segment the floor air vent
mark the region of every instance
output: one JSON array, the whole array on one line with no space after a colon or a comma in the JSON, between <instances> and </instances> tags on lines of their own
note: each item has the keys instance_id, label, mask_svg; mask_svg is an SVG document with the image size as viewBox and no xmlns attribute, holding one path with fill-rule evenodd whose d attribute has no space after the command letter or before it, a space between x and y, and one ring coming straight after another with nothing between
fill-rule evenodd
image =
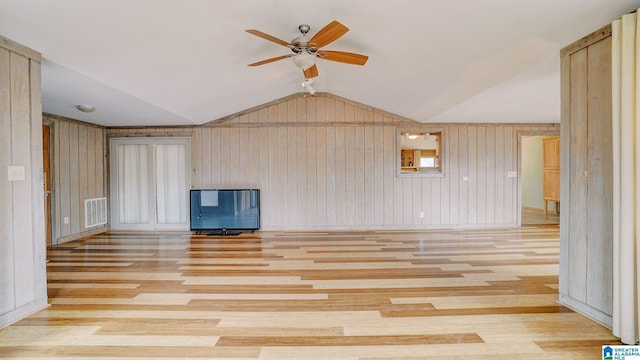
<instances>
[{"instance_id":1,"label":"floor air vent","mask_svg":"<svg viewBox=\"0 0 640 360\"><path fill-rule=\"evenodd\" d=\"M103 225L107 223L107 200L106 196L101 198L85 199L85 228L89 228L98 226Z\"/></svg>"}]
</instances>

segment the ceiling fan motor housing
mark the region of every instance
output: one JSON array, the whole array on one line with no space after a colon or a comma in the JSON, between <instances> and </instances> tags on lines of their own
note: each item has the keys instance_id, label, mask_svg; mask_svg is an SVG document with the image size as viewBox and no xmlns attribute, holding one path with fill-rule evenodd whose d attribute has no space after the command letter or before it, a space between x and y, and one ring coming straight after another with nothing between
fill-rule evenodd
<instances>
[{"instance_id":1,"label":"ceiling fan motor housing","mask_svg":"<svg viewBox=\"0 0 640 360\"><path fill-rule=\"evenodd\" d=\"M297 37L292 40L291 43L292 46L291 49L294 53L299 53L304 52L315 53L318 49L317 45L313 43L310 43L310 39L306 36L300 36L302 37Z\"/></svg>"}]
</instances>

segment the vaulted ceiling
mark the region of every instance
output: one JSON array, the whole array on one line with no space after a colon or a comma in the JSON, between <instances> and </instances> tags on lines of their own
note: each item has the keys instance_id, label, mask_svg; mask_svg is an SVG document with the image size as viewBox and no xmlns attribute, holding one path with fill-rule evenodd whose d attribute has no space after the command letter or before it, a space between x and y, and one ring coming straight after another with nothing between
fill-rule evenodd
<instances>
[{"instance_id":1,"label":"vaulted ceiling","mask_svg":"<svg viewBox=\"0 0 640 360\"><path fill-rule=\"evenodd\" d=\"M421 122L560 122L559 52L561 48L640 6L640 0L393 0L333 0L311 1L287 0L179 0L0 0L0 35L22 44L42 53L43 111L106 126L183 125L202 124L302 91L303 73L289 58L256 67L246 65L257 61L291 53L287 48L247 33L246 29L257 29L287 42L299 35L298 24L310 24L312 35L335 19L351 29L325 48L369 55L368 61L363 67L320 59L317 63L319 74L314 83L316 91L327 92ZM81 113L74 107L79 104L92 104L97 110L92 113Z\"/></svg>"}]
</instances>

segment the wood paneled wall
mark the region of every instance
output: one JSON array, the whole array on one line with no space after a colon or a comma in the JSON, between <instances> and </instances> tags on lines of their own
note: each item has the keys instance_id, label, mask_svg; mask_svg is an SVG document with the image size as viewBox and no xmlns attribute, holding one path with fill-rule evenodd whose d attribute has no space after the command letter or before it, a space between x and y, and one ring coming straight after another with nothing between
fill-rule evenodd
<instances>
[{"instance_id":1,"label":"wood paneled wall","mask_svg":"<svg viewBox=\"0 0 640 360\"><path fill-rule=\"evenodd\" d=\"M328 94L318 94L312 97L297 94L234 116L193 128L176 128L140 129L130 128L108 129L108 136L192 136L192 188L261 188L261 225L264 230L289 229L363 229L436 228L517 225L518 178L507 177L508 171L518 172L518 131L559 131L559 124L422 124ZM444 176L399 176L397 172L398 152L398 131L402 128L439 129L443 131L444 160Z\"/></svg>"},{"instance_id":2,"label":"wood paneled wall","mask_svg":"<svg viewBox=\"0 0 640 360\"><path fill-rule=\"evenodd\" d=\"M84 200L93 198L109 196L106 187L107 177L105 128L49 114L43 114L43 122L51 126L52 182L52 243L57 244L73 240L87 235L106 231L107 227L103 226L86 229L84 218ZM69 217L69 222L65 224L64 217Z\"/></svg>"},{"instance_id":3,"label":"wood paneled wall","mask_svg":"<svg viewBox=\"0 0 640 360\"><path fill-rule=\"evenodd\" d=\"M42 173L41 80L40 54L0 36L0 328L46 306L46 253L44 223L44 197ZM19 174L10 178L9 168L17 169Z\"/></svg>"}]
</instances>

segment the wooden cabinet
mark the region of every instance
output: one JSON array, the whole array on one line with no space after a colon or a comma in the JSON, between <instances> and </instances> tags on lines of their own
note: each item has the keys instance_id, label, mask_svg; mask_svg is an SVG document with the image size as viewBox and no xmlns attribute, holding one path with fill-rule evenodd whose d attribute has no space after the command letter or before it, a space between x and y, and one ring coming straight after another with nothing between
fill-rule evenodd
<instances>
[{"instance_id":1,"label":"wooden cabinet","mask_svg":"<svg viewBox=\"0 0 640 360\"><path fill-rule=\"evenodd\" d=\"M543 153L544 157L543 162L545 169L558 168L560 167L560 136L555 137L547 138L543 140Z\"/></svg>"},{"instance_id":2,"label":"wooden cabinet","mask_svg":"<svg viewBox=\"0 0 640 360\"><path fill-rule=\"evenodd\" d=\"M414 172L418 171L418 166L417 161L419 162L419 150L407 149L406 151L404 148L401 152L401 172Z\"/></svg>"},{"instance_id":3,"label":"wooden cabinet","mask_svg":"<svg viewBox=\"0 0 640 360\"><path fill-rule=\"evenodd\" d=\"M549 201L553 201L555 204L555 213L559 213L560 191L560 137L551 137L543 140L543 189L544 211L545 215L547 214Z\"/></svg>"},{"instance_id":4,"label":"wooden cabinet","mask_svg":"<svg viewBox=\"0 0 640 360\"><path fill-rule=\"evenodd\" d=\"M608 326L612 325L613 293L613 217L613 177L611 53L611 38L610 25L564 48L561 52L561 92L562 96L561 135L562 144L561 155L562 166L561 183L561 194L562 214L560 221L560 259L559 286L560 302Z\"/></svg>"}]
</instances>

